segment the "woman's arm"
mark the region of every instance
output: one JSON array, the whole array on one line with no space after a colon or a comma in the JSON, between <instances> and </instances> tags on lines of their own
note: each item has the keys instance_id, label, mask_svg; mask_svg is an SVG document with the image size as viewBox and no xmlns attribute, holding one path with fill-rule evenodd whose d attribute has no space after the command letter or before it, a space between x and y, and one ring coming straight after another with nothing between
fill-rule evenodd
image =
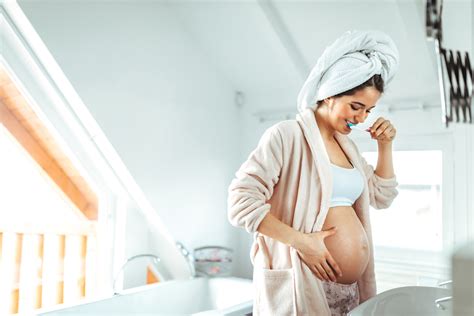
<instances>
[{"instance_id":1,"label":"woman's arm","mask_svg":"<svg viewBox=\"0 0 474 316\"><path fill-rule=\"evenodd\" d=\"M294 229L288 225L282 222L271 213L267 213L257 229L258 232L273 239L277 240L287 245L296 249L301 258L315 275L321 280L331 281L336 282L336 275L342 277L342 271L334 259L325 246L324 239L336 233L336 226L327 230L306 234Z\"/></svg>"},{"instance_id":2,"label":"woman's arm","mask_svg":"<svg viewBox=\"0 0 474 316\"><path fill-rule=\"evenodd\" d=\"M371 132L372 138L377 140L378 144L378 159L377 166L375 171L372 165L368 164L355 145L355 148L361 160L363 170L368 182L370 205L376 209L384 209L389 207L394 199L398 195L397 186L398 184L395 177L393 165L392 152L392 142L395 136L396 132L395 128L390 123L390 122L382 118L378 118L371 128Z\"/></svg>"},{"instance_id":3,"label":"woman's arm","mask_svg":"<svg viewBox=\"0 0 474 316\"><path fill-rule=\"evenodd\" d=\"M250 155L248 159L242 165L237 172L228 189L228 218L231 224L237 227L244 227L249 233L254 233L262 220L270 210L271 206L268 202L273 194L274 186L278 183L283 163L283 142L277 125L274 125L265 131L261 138L257 147Z\"/></svg>"},{"instance_id":4,"label":"woman's arm","mask_svg":"<svg viewBox=\"0 0 474 316\"><path fill-rule=\"evenodd\" d=\"M262 234L285 244L291 247L296 248L299 244L302 238L303 233L295 229L284 223L277 218L271 213L267 213L263 220L261 221L259 227L258 225L257 231Z\"/></svg>"},{"instance_id":5,"label":"woman's arm","mask_svg":"<svg viewBox=\"0 0 474 316\"><path fill-rule=\"evenodd\" d=\"M379 177L387 179L395 177L393 165L392 152L392 143L382 143L378 142L378 158L376 167L375 172Z\"/></svg>"},{"instance_id":6,"label":"woman's arm","mask_svg":"<svg viewBox=\"0 0 474 316\"><path fill-rule=\"evenodd\" d=\"M395 177L393 165L392 152L392 142L396 135L396 130L389 120L385 120L383 117L379 117L370 129L372 138L377 140L378 146L378 159L375 174L382 178L389 179Z\"/></svg>"}]
</instances>

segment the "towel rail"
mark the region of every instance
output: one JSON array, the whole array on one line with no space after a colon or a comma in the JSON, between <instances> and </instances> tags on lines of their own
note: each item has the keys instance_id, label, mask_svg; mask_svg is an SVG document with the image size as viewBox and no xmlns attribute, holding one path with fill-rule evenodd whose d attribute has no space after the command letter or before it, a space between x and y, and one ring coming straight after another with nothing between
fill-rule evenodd
<instances>
[{"instance_id":1,"label":"towel rail","mask_svg":"<svg viewBox=\"0 0 474 316\"><path fill-rule=\"evenodd\" d=\"M474 89L474 79L473 81L474 70L471 66L469 53L465 51L463 59L462 52L444 48L442 45L443 34L442 25L443 0L427 0L426 5L426 31L427 39L434 41L438 72L441 99L442 113L442 120L448 128L449 122L460 122L462 117L462 123L472 124L472 101ZM448 93L446 87L449 86ZM448 79L446 83L446 75Z\"/></svg>"}]
</instances>

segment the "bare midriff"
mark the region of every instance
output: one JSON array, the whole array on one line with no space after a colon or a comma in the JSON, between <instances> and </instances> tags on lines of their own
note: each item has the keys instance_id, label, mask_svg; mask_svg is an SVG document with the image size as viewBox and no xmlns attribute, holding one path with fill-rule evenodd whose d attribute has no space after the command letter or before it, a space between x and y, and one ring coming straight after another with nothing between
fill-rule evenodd
<instances>
[{"instance_id":1,"label":"bare midriff","mask_svg":"<svg viewBox=\"0 0 474 316\"><path fill-rule=\"evenodd\" d=\"M342 271L342 277L337 277L336 283L350 284L354 283L360 278L368 263L369 259L369 252L367 235L352 206L337 206L330 208L327 215L323 227L323 231L335 226L337 227L336 233L330 236L325 239L325 244L328 250Z\"/></svg>"}]
</instances>

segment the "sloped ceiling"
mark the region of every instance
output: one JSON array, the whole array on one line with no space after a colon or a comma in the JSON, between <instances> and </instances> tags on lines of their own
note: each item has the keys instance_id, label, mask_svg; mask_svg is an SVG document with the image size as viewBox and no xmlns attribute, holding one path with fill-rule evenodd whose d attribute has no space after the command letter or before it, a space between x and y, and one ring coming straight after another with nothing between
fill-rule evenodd
<instances>
[{"instance_id":1,"label":"sloped ceiling","mask_svg":"<svg viewBox=\"0 0 474 316\"><path fill-rule=\"evenodd\" d=\"M385 32L393 38L400 50L400 69L382 101L395 106L400 102L421 101L427 104L440 104L439 97L436 65L433 44L426 40L425 31L425 1L407 0L311 1L184 1L168 2L170 9L182 23L184 29L192 35L200 49L204 51L210 61L235 88L250 96L271 96L275 99L286 100L296 100L297 94L307 75L325 47L344 32L351 29L377 29ZM451 0L444 3L444 35L451 48L470 50L472 46L472 33L473 6L470 0ZM284 108L295 104L282 104L277 106Z\"/></svg>"}]
</instances>

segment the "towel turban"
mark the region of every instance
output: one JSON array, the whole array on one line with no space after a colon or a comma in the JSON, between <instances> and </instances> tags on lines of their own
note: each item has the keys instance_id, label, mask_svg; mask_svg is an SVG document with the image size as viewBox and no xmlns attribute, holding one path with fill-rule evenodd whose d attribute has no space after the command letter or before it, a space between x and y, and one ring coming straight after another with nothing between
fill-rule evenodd
<instances>
[{"instance_id":1,"label":"towel turban","mask_svg":"<svg viewBox=\"0 0 474 316\"><path fill-rule=\"evenodd\" d=\"M348 31L339 38L332 44L326 48L309 75L298 95L297 104L300 112L309 107L315 109L316 102L349 90L363 83L376 74L381 75L385 86L391 81L398 68L398 62L399 56L398 51L392 39L387 35L379 31Z\"/></svg>"}]
</instances>

